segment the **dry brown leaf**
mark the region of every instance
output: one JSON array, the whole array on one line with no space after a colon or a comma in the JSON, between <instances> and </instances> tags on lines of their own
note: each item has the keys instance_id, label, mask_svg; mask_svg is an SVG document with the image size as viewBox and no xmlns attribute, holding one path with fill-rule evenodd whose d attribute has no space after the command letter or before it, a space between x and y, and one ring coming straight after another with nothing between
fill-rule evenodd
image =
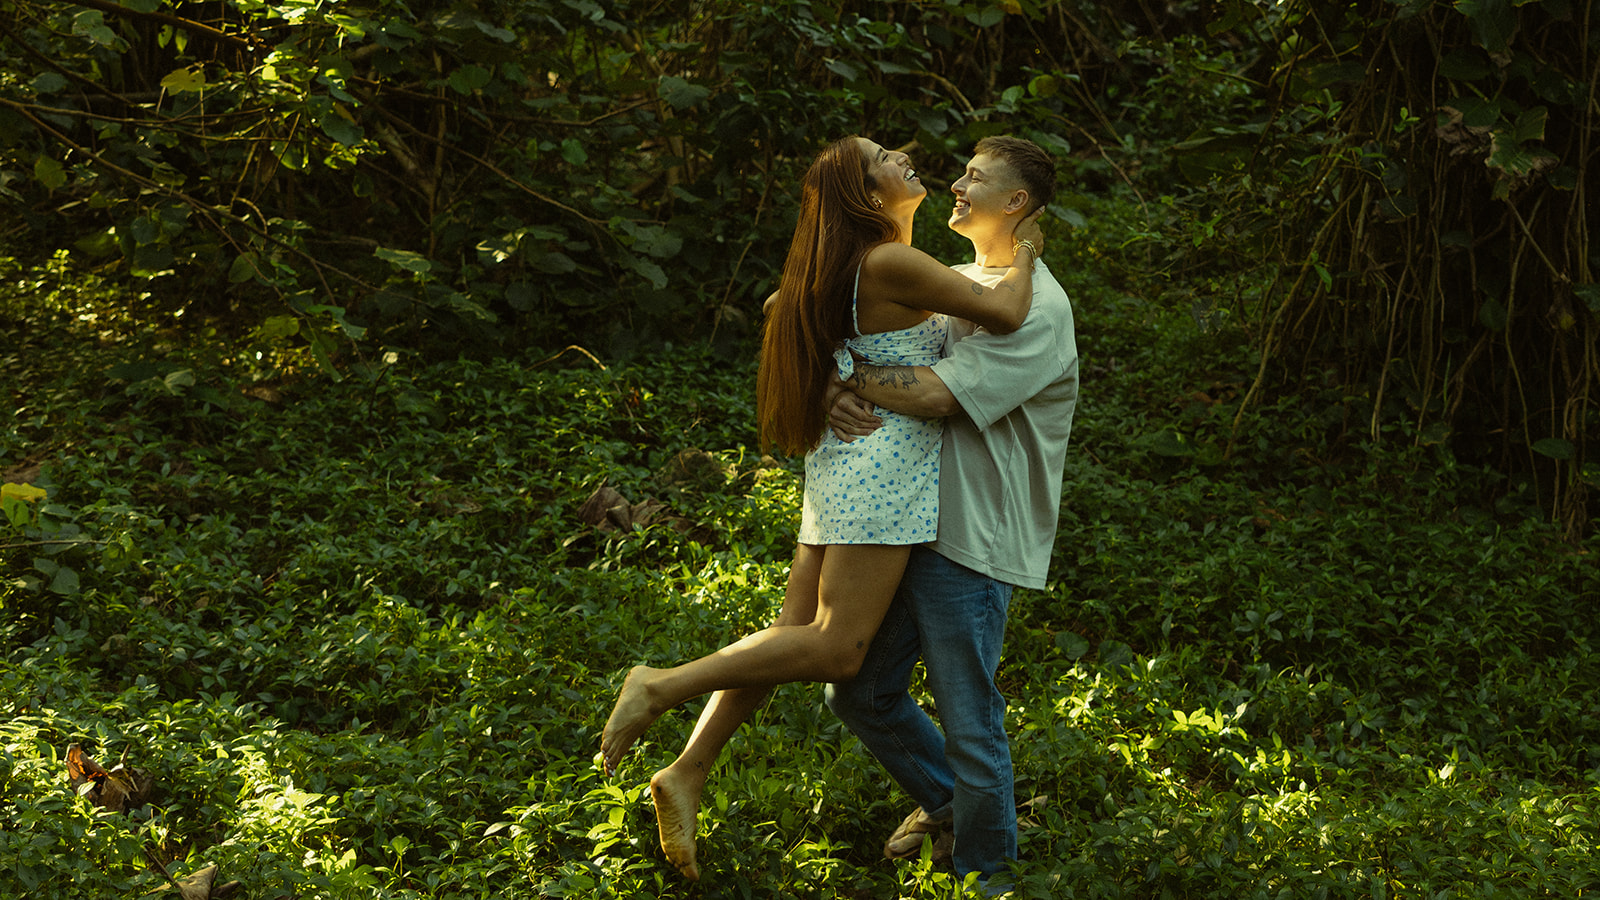
<instances>
[{"instance_id":1,"label":"dry brown leaf","mask_svg":"<svg viewBox=\"0 0 1600 900\"><path fill-rule=\"evenodd\" d=\"M171 883L156 888L148 892L147 896L176 889L183 900L221 900L234 894L241 885L236 879L219 885L215 883L220 868L214 862L179 880L175 880L163 867L159 867L162 874L167 876Z\"/></svg>"},{"instance_id":2,"label":"dry brown leaf","mask_svg":"<svg viewBox=\"0 0 1600 900\"><path fill-rule=\"evenodd\" d=\"M84 752L79 744L73 743L67 748L66 763L70 784L77 793L86 797L95 805L113 812L124 812L129 808L142 804L147 796L152 780L143 770L127 768L121 764L107 770Z\"/></svg>"}]
</instances>

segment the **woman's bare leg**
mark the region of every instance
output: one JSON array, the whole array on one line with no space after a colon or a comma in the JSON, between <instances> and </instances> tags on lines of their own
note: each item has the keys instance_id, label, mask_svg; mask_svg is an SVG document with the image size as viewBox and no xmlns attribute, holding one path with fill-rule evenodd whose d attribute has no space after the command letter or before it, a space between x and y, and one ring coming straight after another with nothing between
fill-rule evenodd
<instances>
[{"instance_id":1,"label":"woman's bare leg","mask_svg":"<svg viewBox=\"0 0 1600 900\"><path fill-rule=\"evenodd\" d=\"M664 670L638 666L629 673L602 736L602 758L606 771L613 772L623 753L660 714L690 698L713 691L763 687L793 681L838 681L853 675L894 594L909 554L909 546L833 545L825 548L819 577L816 615L805 625L769 627L692 662Z\"/></svg>"},{"instance_id":2,"label":"woman's bare leg","mask_svg":"<svg viewBox=\"0 0 1600 900\"><path fill-rule=\"evenodd\" d=\"M682 752L671 764L655 773L650 784L658 820L659 841L667 858L688 880L697 881L699 876L695 847L699 801L709 770L732 735L770 693L771 685L717 691L711 696ZM821 566L825 548L799 544L790 571L782 608L772 627L784 627L808 624L815 617Z\"/></svg>"}]
</instances>

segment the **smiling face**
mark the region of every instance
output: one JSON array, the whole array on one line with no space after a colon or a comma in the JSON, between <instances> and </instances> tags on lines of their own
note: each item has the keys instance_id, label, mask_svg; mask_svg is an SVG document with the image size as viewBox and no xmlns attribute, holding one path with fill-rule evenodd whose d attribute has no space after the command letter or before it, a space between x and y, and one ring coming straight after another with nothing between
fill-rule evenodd
<instances>
[{"instance_id":1,"label":"smiling face","mask_svg":"<svg viewBox=\"0 0 1600 900\"><path fill-rule=\"evenodd\" d=\"M926 191L905 153L888 150L869 139L860 138L858 142L866 161L868 177L872 183L869 188L871 195L883 202L882 210L892 217L909 216L926 195Z\"/></svg>"},{"instance_id":2,"label":"smiling face","mask_svg":"<svg viewBox=\"0 0 1600 900\"><path fill-rule=\"evenodd\" d=\"M981 242L996 234L1012 232L1014 224L1008 217L1026 210L1027 193L1008 164L1002 159L986 154L979 154L971 159L962 177L953 184L951 189L955 196L955 205L948 223L951 229L976 242Z\"/></svg>"}]
</instances>

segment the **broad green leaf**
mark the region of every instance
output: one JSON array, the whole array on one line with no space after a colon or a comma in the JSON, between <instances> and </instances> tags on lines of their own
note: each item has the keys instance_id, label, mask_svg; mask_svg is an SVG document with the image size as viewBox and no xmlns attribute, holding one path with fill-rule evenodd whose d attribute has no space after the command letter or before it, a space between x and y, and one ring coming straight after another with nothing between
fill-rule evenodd
<instances>
[{"instance_id":1,"label":"broad green leaf","mask_svg":"<svg viewBox=\"0 0 1600 900\"><path fill-rule=\"evenodd\" d=\"M130 259L131 273L138 277L151 278L172 274L176 258L170 248L158 245L142 245L135 250Z\"/></svg>"},{"instance_id":2,"label":"broad green leaf","mask_svg":"<svg viewBox=\"0 0 1600 900\"><path fill-rule=\"evenodd\" d=\"M599 22L605 18L606 11L601 5L593 0L564 0L565 5L580 13L591 22Z\"/></svg>"},{"instance_id":3,"label":"broad green leaf","mask_svg":"<svg viewBox=\"0 0 1600 900\"><path fill-rule=\"evenodd\" d=\"M181 68L172 71L162 78L160 84L169 93L178 94L186 92L200 92L208 85L203 71L189 68Z\"/></svg>"},{"instance_id":4,"label":"broad green leaf","mask_svg":"<svg viewBox=\"0 0 1600 900\"><path fill-rule=\"evenodd\" d=\"M1516 32L1517 17L1512 0L1455 0L1456 9L1470 20L1471 28L1479 44L1491 53L1501 53L1507 50L1511 36Z\"/></svg>"},{"instance_id":5,"label":"broad green leaf","mask_svg":"<svg viewBox=\"0 0 1600 900\"><path fill-rule=\"evenodd\" d=\"M491 323L497 321L497 316L481 304L471 299L459 292L452 292L448 298L449 307L459 315Z\"/></svg>"},{"instance_id":6,"label":"broad green leaf","mask_svg":"<svg viewBox=\"0 0 1600 900\"><path fill-rule=\"evenodd\" d=\"M139 246L158 242L162 235L162 229L159 223L147 215L129 221L124 228L124 233L129 235Z\"/></svg>"},{"instance_id":7,"label":"broad green leaf","mask_svg":"<svg viewBox=\"0 0 1600 900\"><path fill-rule=\"evenodd\" d=\"M0 498L13 499L25 502L34 502L47 496L47 491L27 483L5 483L0 485Z\"/></svg>"},{"instance_id":8,"label":"broad green leaf","mask_svg":"<svg viewBox=\"0 0 1600 900\"><path fill-rule=\"evenodd\" d=\"M906 114L923 129L935 136L941 136L949 130L950 122L949 118L945 111L924 106L912 106L905 110Z\"/></svg>"},{"instance_id":9,"label":"broad green leaf","mask_svg":"<svg viewBox=\"0 0 1600 900\"><path fill-rule=\"evenodd\" d=\"M1055 633L1054 642L1057 649L1069 660L1078 660L1087 654L1090 648L1088 640L1074 632L1063 631Z\"/></svg>"},{"instance_id":10,"label":"broad green leaf","mask_svg":"<svg viewBox=\"0 0 1600 900\"><path fill-rule=\"evenodd\" d=\"M1462 125L1471 128L1486 128L1494 126L1500 119L1500 103L1496 101L1468 95L1456 98L1444 103L1441 107L1457 110L1462 114Z\"/></svg>"},{"instance_id":11,"label":"broad green leaf","mask_svg":"<svg viewBox=\"0 0 1600 900\"><path fill-rule=\"evenodd\" d=\"M283 141L273 141L270 145L273 154L279 164L286 168L297 171L305 168L307 161L306 148L301 142L291 143Z\"/></svg>"},{"instance_id":12,"label":"broad green leaf","mask_svg":"<svg viewBox=\"0 0 1600 900\"><path fill-rule=\"evenodd\" d=\"M676 231L666 226L657 224L639 224L619 217L612 220L612 225L628 236L632 248L658 258L670 258L678 254L683 245L683 236Z\"/></svg>"},{"instance_id":13,"label":"broad green leaf","mask_svg":"<svg viewBox=\"0 0 1600 900\"><path fill-rule=\"evenodd\" d=\"M1073 147L1067 139L1057 134L1049 132L1040 132L1032 135L1033 139L1044 148L1062 156L1069 155L1073 152Z\"/></svg>"},{"instance_id":14,"label":"broad green leaf","mask_svg":"<svg viewBox=\"0 0 1600 900\"><path fill-rule=\"evenodd\" d=\"M34 174L36 179L48 189L52 191L64 185L67 179L65 171L61 163L51 157L41 155L36 160L34 166Z\"/></svg>"},{"instance_id":15,"label":"broad green leaf","mask_svg":"<svg viewBox=\"0 0 1600 900\"><path fill-rule=\"evenodd\" d=\"M1122 642L1111 640L1104 640L1099 646L1098 651L1101 663L1109 667L1127 667L1132 665L1134 661L1134 655L1130 646Z\"/></svg>"},{"instance_id":16,"label":"broad green leaf","mask_svg":"<svg viewBox=\"0 0 1600 900\"><path fill-rule=\"evenodd\" d=\"M1576 190L1578 183L1578 170L1570 166L1557 166L1546 175L1547 182L1554 188L1561 190Z\"/></svg>"},{"instance_id":17,"label":"broad green leaf","mask_svg":"<svg viewBox=\"0 0 1600 900\"><path fill-rule=\"evenodd\" d=\"M163 378L163 383L169 393L175 396L181 395L184 389L195 386L196 380L192 370L186 368L173 371Z\"/></svg>"},{"instance_id":18,"label":"broad green leaf","mask_svg":"<svg viewBox=\"0 0 1600 900\"><path fill-rule=\"evenodd\" d=\"M426 258L414 252L380 247L373 252L375 256L388 262L397 267L416 274L427 274L433 267L433 263Z\"/></svg>"},{"instance_id":19,"label":"broad green leaf","mask_svg":"<svg viewBox=\"0 0 1600 900\"><path fill-rule=\"evenodd\" d=\"M582 143L576 139L571 138L562 140L560 152L563 159L572 166L581 166L587 163L588 155Z\"/></svg>"},{"instance_id":20,"label":"broad green leaf","mask_svg":"<svg viewBox=\"0 0 1600 900\"><path fill-rule=\"evenodd\" d=\"M12 528L20 530L25 529L29 524L32 517L31 508L23 501L6 496L0 498L0 510Z\"/></svg>"},{"instance_id":21,"label":"broad green leaf","mask_svg":"<svg viewBox=\"0 0 1600 900\"><path fill-rule=\"evenodd\" d=\"M70 596L78 594L80 590L80 580L76 571L68 567L62 566L55 573L48 588L54 593L66 596Z\"/></svg>"},{"instance_id":22,"label":"broad green leaf","mask_svg":"<svg viewBox=\"0 0 1600 900\"><path fill-rule=\"evenodd\" d=\"M1541 161L1554 159L1550 154L1518 142L1512 135L1498 132L1492 137L1491 150L1486 162L1489 167L1502 170L1514 176L1526 175L1540 166L1549 167Z\"/></svg>"},{"instance_id":23,"label":"broad green leaf","mask_svg":"<svg viewBox=\"0 0 1600 900\"><path fill-rule=\"evenodd\" d=\"M88 39L99 45L109 48L114 48L117 43L116 33L104 24L103 13L98 10L84 10L74 16L72 30L74 34Z\"/></svg>"},{"instance_id":24,"label":"broad green leaf","mask_svg":"<svg viewBox=\"0 0 1600 900\"><path fill-rule=\"evenodd\" d=\"M510 30L491 25L481 20L474 20L473 24L480 32L504 43L513 43L516 39L516 34Z\"/></svg>"},{"instance_id":25,"label":"broad green leaf","mask_svg":"<svg viewBox=\"0 0 1600 900\"><path fill-rule=\"evenodd\" d=\"M350 115L344 106L336 104L332 113L322 116L319 122L322 132L345 146L352 146L361 142L364 137L364 130L351 119Z\"/></svg>"},{"instance_id":26,"label":"broad green leaf","mask_svg":"<svg viewBox=\"0 0 1600 900\"><path fill-rule=\"evenodd\" d=\"M1543 140L1545 136L1545 128L1548 116L1548 110L1544 107L1535 107L1519 114L1512 131L1513 138L1518 142L1535 141Z\"/></svg>"},{"instance_id":27,"label":"broad green leaf","mask_svg":"<svg viewBox=\"0 0 1600 900\"><path fill-rule=\"evenodd\" d=\"M65 77L55 72L44 72L35 77L30 84L31 89L37 94L51 94L66 88L69 83Z\"/></svg>"},{"instance_id":28,"label":"broad green leaf","mask_svg":"<svg viewBox=\"0 0 1600 900\"><path fill-rule=\"evenodd\" d=\"M335 348L332 340L326 333L316 332L311 335L310 342L310 348L313 356L320 368L335 381L343 381L343 376L332 363L332 354Z\"/></svg>"},{"instance_id":29,"label":"broad green leaf","mask_svg":"<svg viewBox=\"0 0 1600 900\"><path fill-rule=\"evenodd\" d=\"M535 257L529 261L531 266L537 272L552 274L564 274L574 271L578 268L577 263L565 254L558 251L551 251Z\"/></svg>"},{"instance_id":30,"label":"broad green leaf","mask_svg":"<svg viewBox=\"0 0 1600 900\"><path fill-rule=\"evenodd\" d=\"M667 76L662 78L658 86L658 96L665 100L675 109L683 109L695 106L706 99L712 92L704 86L692 84L679 76Z\"/></svg>"},{"instance_id":31,"label":"broad green leaf","mask_svg":"<svg viewBox=\"0 0 1600 900\"><path fill-rule=\"evenodd\" d=\"M849 82L855 82L859 77L859 72L856 67L842 60L834 59L829 59L824 61L825 68Z\"/></svg>"},{"instance_id":32,"label":"broad green leaf","mask_svg":"<svg viewBox=\"0 0 1600 900\"><path fill-rule=\"evenodd\" d=\"M665 287L668 281L667 276L660 266L650 260L642 259L632 254L625 254L622 260L630 269L646 278L657 289Z\"/></svg>"},{"instance_id":33,"label":"broad green leaf","mask_svg":"<svg viewBox=\"0 0 1600 900\"><path fill-rule=\"evenodd\" d=\"M337 26L341 32L351 40L360 40L374 27L373 23L365 19L349 16L333 14L327 17L328 22Z\"/></svg>"},{"instance_id":34,"label":"broad green leaf","mask_svg":"<svg viewBox=\"0 0 1600 900\"><path fill-rule=\"evenodd\" d=\"M255 333L258 337L269 340L278 340L298 333L300 326L300 321L297 316L289 315L279 315L267 318L255 329Z\"/></svg>"},{"instance_id":35,"label":"broad green leaf","mask_svg":"<svg viewBox=\"0 0 1600 900\"><path fill-rule=\"evenodd\" d=\"M317 61L317 70L323 84L341 84L353 76L355 71L353 63L341 53L331 53L320 57Z\"/></svg>"},{"instance_id":36,"label":"broad green leaf","mask_svg":"<svg viewBox=\"0 0 1600 900\"><path fill-rule=\"evenodd\" d=\"M1534 443L1531 448L1537 453L1550 458L1563 461L1572 460L1576 454L1576 448L1572 443L1566 440L1557 438L1545 438Z\"/></svg>"},{"instance_id":37,"label":"broad green leaf","mask_svg":"<svg viewBox=\"0 0 1600 900\"><path fill-rule=\"evenodd\" d=\"M253 252L247 252L236 257L230 266L228 274L229 283L243 283L257 276L257 255Z\"/></svg>"},{"instance_id":38,"label":"broad green leaf","mask_svg":"<svg viewBox=\"0 0 1600 900\"><path fill-rule=\"evenodd\" d=\"M449 77L448 82L452 89L463 95L470 95L488 85L492 78L492 70L475 64L468 64L453 71Z\"/></svg>"},{"instance_id":39,"label":"broad green leaf","mask_svg":"<svg viewBox=\"0 0 1600 900\"><path fill-rule=\"evenodd\" d=\"M1005 15L1005 10L997 6L992 6L982 10L969 12L965 15L968 21L980 28L988 28L1001 23Z\"/></svg>"}]
</instances>

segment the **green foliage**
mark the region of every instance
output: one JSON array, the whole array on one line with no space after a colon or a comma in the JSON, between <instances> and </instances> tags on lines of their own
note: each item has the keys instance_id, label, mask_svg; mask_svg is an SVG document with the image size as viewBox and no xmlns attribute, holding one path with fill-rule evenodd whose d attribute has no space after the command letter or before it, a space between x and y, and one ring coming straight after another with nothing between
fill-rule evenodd
<instances>
[{"instance_id":1,"label":"green foliage","mask_svg":"<svg viewBox=\"0 0 1600 900\"><path fill-rule=\"evenodd\" d=\"M24 226L3 233L28 259L0 259L0 560L0 866L37 897L139 894L212 861L254 897L950 897L958 886L932 859L885 863L877 847L909 804L805 685L782 688L738 735L708 787L699 840L707 880L692 889L660 858L643 780L690 732L695 708L669 713L609 780L591 762L605 713L628 663L682 661L768 623L780 603L799 502L796 466L756 456L748 331L781 256L796 174L819 142L852 129L913 148L924 173L950 165L982 134L1015 129L1062 153L1049 259L1077 304L1084 385L1050 587L1017 594L1001 683L1010 700L1024 841L1018 897L1574 897L1596 888L1595 546L1539 522L1560 477L1588 477L1584 429L1521 430L1534 471L1497 457L1489 439L1511 397L1558 397L1539 334L1585 335L1599 309L1583 255L1572 255L1570 295L1520 284L1570 242L1539 215L1589 187L1564 173L1582 101L1560 4L1134 4L1130 3L656 4L142 3L20 4L0 35L0 185ZM67 788L61 755L69 742L151 772L157 792L127 815L98 812ZM665 512L638 527L602 530L578 512L601 485ZM1378 253L1395 247L1435 266L1440 297L1473 299L1436 311ZM1407 244L1449 205L1425 185L1492 203L1490 217ZM945 259L966 255L930 200L916 237ZM1459 124L1418 96L1418 71L1449 87ZM1391 345L1372 323L1421 324L1443 329ZM1469 252L1481 283L1453 290ZM1582 425L1587 407L1542 399Z\"/></svg>"},{"instance_id":2,"label":"green foliage","mask_svg":"<svg viewBox=\"0 0 1600 900\"><path fill-rule=\"evenodd\" d=\"M1153 239L1170 243L1188 234L1206 253L1176 255L1167 269L1171 299L1202 308L1227 307L1249 324L1261 360L1248 394L1252 399L1298 392L1306 381L1334 380L1349 398L1351 437L1447 447L1463 461L1507 474L1503 492L1525 493L1574 535L1593 528L1586 501L1595 483L1586 448L1596 424L1589 398L1600 378L1593 356L1600 320L1589 303L1595 261L1588 237L1588 197L1596 187L1583 136L1595 127L1596 29L1585 5L1564 2L1340 4L1306 0L1282 4L1229 3L1210 33L1230 37L1238 53L1206 52L1172 64L1188 75L1182 88L1232 86L1231 116L1202 116L1198 127L1172 148L1177 169L1192 186L1172 188L1177 215L1154 230Z\"/></svg>"},{"instance_id":3,"label":"green foliage","mask_svg":"<svg viewBox=\"0 0 1600 900\"><path fill-rule=\"evenodd\" d=\"M207 7L170 0L78 7L22 1L0 39L0 119L0 185L29 225L28 253L68 252L79 268L110 267L170 308L300 353L330 374L342 372L346 348L373 356L392 346L431 348L586 345L622 357L694 338L747 336L784 255L799 174L823 142L867 130L887 143L920 144L952 172L975 138L1007 128L1033 133L1065 153L1068 139L1074 59L1024 50L1006 35L1091 39L1057 4L773 3L491 2L449 7L382 1L358 7L235 0Z\"/></svg>"},{"instance_id":4,"label":"green foliage","mask_svg":"<svg viewBox=\"0 0 1600 900\"><path fill-rule=\"evenodd\" d=\"M708 786L699 840L706 881L688 888L659 855L644 780L690 732L695 707L663 716L611 780L593 765L598 730L627 665L696 656L770 621L781 600L799 499L794 467L755 458L750 357L679 351L642 364L603 368L581 353L439 363L396 352L332 384L313 374L263 379L253 355L170 341L164 321L67 291L51 304L11 302L0 355L22 386L0 443L0 471L40 468L26 480L48 495L8 501L0 601L1 866L37 898L143 892L161 885L151 857L179 877L212 861L253 896L408 897L598 896L951 897L956 879L929 859L889 864L877 849L909 803L824 708L815 686L786 686L742 729ZM1239 331L1106 288L1079 270L1099 253L1090 234L1074 236L1059 263L1077 306L1085 385L1050 587L1017 593L1000 682L1010 700L1023 832L1018 897L1573 896L1594 888L1597 785L1593 543L1572 545L1520 509L1477 506L1484 478L1432 445L1406 451L1343 442L1339 391L1312 392L1245 418L1247 438L1224 454L1253 361ZM61 756L69 742L151 773L152 798L124 816L96 811L67 787ZM576 512L602 482L634 502L659 499L670 513L638 529L599 531ZM78 575L76 593L51 592L33 560L58 559ZM682 479L672 463L688 448L709 451L719 475ZM46 520L85 539L52 556L34 545ZM12 272L9 282L49 283L49 272ZM92 541L118 542L127 556L113 561ZM21 359L53 360L43 375Z\"/></svg>"}]
</instances>

